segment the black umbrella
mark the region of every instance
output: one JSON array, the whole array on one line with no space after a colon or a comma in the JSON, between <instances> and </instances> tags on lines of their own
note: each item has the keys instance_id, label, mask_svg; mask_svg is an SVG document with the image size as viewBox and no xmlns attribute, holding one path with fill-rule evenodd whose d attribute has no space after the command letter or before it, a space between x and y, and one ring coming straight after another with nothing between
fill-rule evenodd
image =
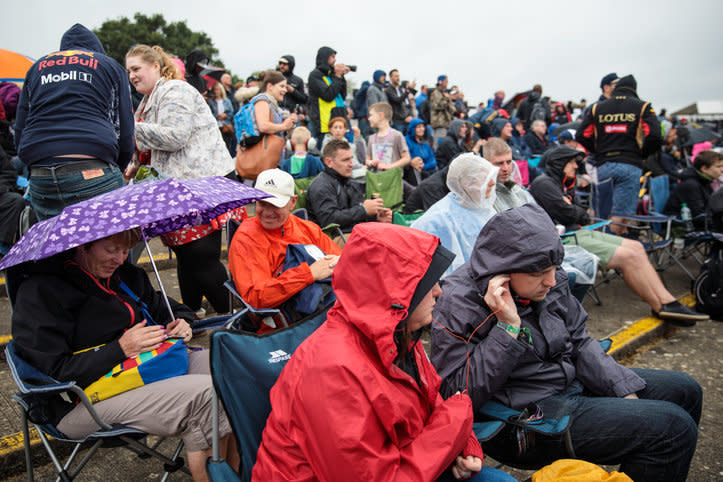
<instances>
[{"instance_id":1,"label":"black umbrella","mask_svg":"<svg viewBox=\"0 0 723 482\"><path fill-rule=\"evenodd\" d=\"M708 141L715 142L722 137L721 135L716 133L710 129L706 127L695 128L691 126L680 126L678 130L687 130L689 135L687 140L684 146L691 146L699 143Z\"/></svg>"},{"instance_id":2,"label":"black umbrella","mask_svg":"<svg viewBox=\"0 0 723 482\"><path fill-rule=\"evenodd\" d=\"M220 82L221 77L227 72L224 68L207 65L205 65L203 69L200 73L200 76L205 79L208 88L210 89L215 83Z\"/></svg>"},{"instance_id":3,"label":"black umbrella","mask_svg":"<svg viewBox=\"0 0 723 482\"><path fill-rule=\"evenodd\" d=\"M556 126L553 130L553 136L557 137L561 133L566 130L573 130L577 131L581 125L581 121L573 121L567 123Z\"/></svg>"},{"instance_id":4,"label":"black umbrella","mask_svg":"<svg viewBox=\"0 0 723 482\"><path fill-rule=\"evenodd\" d=\"M530 94L533 91L531 90L523 92L517 93L502 106L504 110L511 114L513 110L517 108L520 102Z\"/></svg>"}]
</instances>

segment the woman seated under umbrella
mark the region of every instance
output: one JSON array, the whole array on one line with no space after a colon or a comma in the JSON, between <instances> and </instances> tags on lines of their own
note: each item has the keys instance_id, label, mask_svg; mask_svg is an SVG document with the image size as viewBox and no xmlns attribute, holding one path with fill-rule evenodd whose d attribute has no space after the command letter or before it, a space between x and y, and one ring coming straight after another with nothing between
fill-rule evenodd
<instances>
[{"instance_id":1,"label":"woman seated under umbrella","mask_svg":"<svg viewBox=\"0 0 723 482\"><path fill-rule=\"evenodd\" d=\"M126 359L156 349L169 337L180 337L187 343L193 335L189 324L195 314L186 306L170 299L173 318L161 294L153 288L145 271L125 262L129 251L140 239L140 228L136 228L90 242L32 265L32 273L20 285L16 294L12 324L12 333L20 356L44 373L60 381L74 381L84 389ZM211 416L213 391L207 351L190 353L188 374L150 383L93 404L101 419L110 424L126 425L158 436L180 436L185 442L190 470L195 480L206 480L205 463L210 451L212 436ZM81 438L99 429L83 406L59 401L52 409L52 422L68 437ZM238 466L238 456L225 412L220 409L219 420L222 453L232 466ZM122 287L122 282L131 290L133 296ZM146 305L145 316L141 302Z\"/></svg>"}]
</instances>

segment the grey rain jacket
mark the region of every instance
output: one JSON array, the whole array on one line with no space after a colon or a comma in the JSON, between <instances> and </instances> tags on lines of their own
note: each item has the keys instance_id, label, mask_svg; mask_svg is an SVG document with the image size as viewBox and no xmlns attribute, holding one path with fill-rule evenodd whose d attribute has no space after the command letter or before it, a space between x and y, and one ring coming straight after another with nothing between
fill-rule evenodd
<instances>
[{"instance_id":1,"label":"grey rain jacket","mask_svg":"<svg viewBox=\"0 0 723 482\"><path fill-rule=\"evenodd\" d=\"M444 398L467 388L467 353L469 349L469 394L476 412L487 400L494 399L516 410L561 392L577 378L589 391L602 396L621 397L645 388L645 381L604 353L598 342L589 336L586 329L587 313L569 291L567 277L561 269L556 272L557 283L542 301L526 304L515 298L522 325L530 330L533 344L529 344L521 335L517 340L498 327L496 317L492 316L477 330L468 345L433 323L431 360L443 380L441 391ZM496 214L482 229L470 259L442 282L443 293L434 309L434 319L456 334L466 339L492 312L483 300L488 284L494 275L515 272L536 272L561 263L564 255L562 244L549 217L539 206L529 204Z\"/></svg>"}]
</instances>

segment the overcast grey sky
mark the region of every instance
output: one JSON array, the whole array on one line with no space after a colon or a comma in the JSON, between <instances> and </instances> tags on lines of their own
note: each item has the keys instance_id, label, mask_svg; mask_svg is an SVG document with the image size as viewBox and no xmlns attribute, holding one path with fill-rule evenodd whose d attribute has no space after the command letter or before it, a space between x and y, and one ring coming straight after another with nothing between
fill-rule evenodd
<instances>
[{"instance_id":1,"label":"overcast grey sky","mask_svg":"<svg viewBox=\"0 0 723 482\"><path fill-rule=\"evenodd\" d=\"M597 99L600 78L612 70L622 76L631 72L637 77L639 95L659 108L677 109L697 100L721 100L723 72L723 1L719 0L609 0L605 1L569 0L465 1L451 2L426 0L413 2L378 0L339 2L326 0L220 1L176 0L172 2L147 0L100 1L8 0L0 8L0 47L36 58L57 49L63 32L77 21L92 29L100 26L104 20L141 13L162 13L167 21L186 20L190 29L205 31L212 39L228 69L244 77L254 70L274 67L281 54L293 54L297 60L296 73L306 80L319 47L326 44L337 50L340 62L358 65L360 71L349 76L358 84L370 78L373 70L398 68L403 78L431 84L443 72L464 91L471 105L490 97L496 89L505 89L508 96L541 82L545 94L557 100Z\"/></svg>"}]
</instances>

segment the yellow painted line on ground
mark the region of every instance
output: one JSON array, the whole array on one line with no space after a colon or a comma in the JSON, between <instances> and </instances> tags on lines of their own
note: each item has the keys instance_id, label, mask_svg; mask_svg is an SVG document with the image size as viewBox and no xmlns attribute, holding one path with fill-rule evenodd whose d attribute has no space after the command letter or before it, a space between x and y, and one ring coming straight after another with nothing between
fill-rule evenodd
<instances>
[{"instance_id":1,"label":"yellow painted line on ground","mask_svg":"<svg viewBox=\"0 0 723 482\"><path fill-rule=\"evenodd\" d=\"M14 452L24 450L24 439L22 431L0 438L0 458ZM30 445L33 446L41 443L40 437L34 428L30 428Z\"/></svg>"},{"instance_id":2,"label":"yellow painted line on ground","mask_svg":"<svg viewBox=\"0 0 723 482\"><path fill-rule=\"evenodd\" d=\"M638 337L649 333L664 323L660 320L652 317L646 317L638 320L628 327L618 331L609 337L612 341L611 349L607 353L613 356L616 351L621 349Z\"/></svg>"}]
</instances>

